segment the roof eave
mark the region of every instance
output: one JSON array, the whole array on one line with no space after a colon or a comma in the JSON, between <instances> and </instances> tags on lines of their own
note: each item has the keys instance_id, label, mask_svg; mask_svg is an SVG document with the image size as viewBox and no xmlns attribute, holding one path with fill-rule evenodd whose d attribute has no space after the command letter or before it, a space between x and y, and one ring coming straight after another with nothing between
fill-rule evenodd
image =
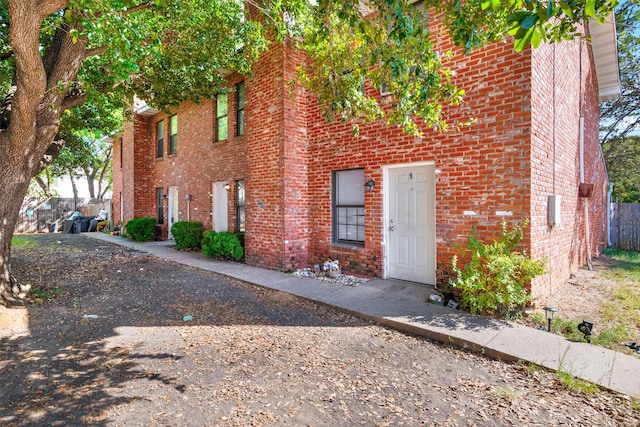
<instances>
[{"instance_id":1,"label":"roof eave","mask_svg":"<svg viewBox=\"0 0 640 427\"><path fill-rule=\"evenodd\" d=\"M621 84L618 60L617 39L615 20L615 15L612 13L601 25L594 20L590 20L589 25L589 31L591 35L591 42L597 77L599 90L599 101L605 101L619 98L621 95Z\"/></svg>"}]
</instances>

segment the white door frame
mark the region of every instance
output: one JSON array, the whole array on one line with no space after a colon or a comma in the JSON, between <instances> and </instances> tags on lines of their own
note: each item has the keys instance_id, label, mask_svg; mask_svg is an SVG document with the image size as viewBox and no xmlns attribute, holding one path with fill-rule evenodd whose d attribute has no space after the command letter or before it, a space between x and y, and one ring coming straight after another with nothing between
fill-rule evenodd
<instances>
[{"instance_id":1,"label":"white door frame","mask_svg":"<svg viewBox=\"0 0 640 427\"><path fill-rule=\"evenodd\" d=\"M179 221L179 209L178 186L169 186L168 189L168 207L167 212L168 234L168 238L171 239L174 237L171 234L171 228L174 223Z\"/></svg>"},{"instance_id":2,"label":"white door frame","mask_svg":"<svg viewBox=\"0 0 640 427\"><path fill-rule=\"evenodd\" d=\"M432 166L434 169L433 196L433 206L434 214L430 220L429 224L433 230L433 241L434 255L431 261L435 278L436 268L437 251L436 222L436 207L435 203L436 193L435 177L437 177L437 171L435 167L435 161L425 161L423 162L416 162L401 164L388 165L382 167L383 177L383 246L384 253L383 272L383 278L390 278L389 273L389 243L390 235L389 228L390 190L390 170L408 167Z\"/></svg>"},{"instance_id":3,"label":"white door frame","mask_svg":"<svg viewBox=\"0 0 640 427\"><path fill-rule=\"evenodd\" d=\"M125 223L124 216L124 194L121 190L120 195L120 210L119 215L120 213L119 219L120 223L124 224ZM116 224L111 224L114 226L116 226Z\"/></svg>"},{"instance_id":4,"label":"white door frame","mask_svg":"<svg viewBox=\"0 0 640 427\"><path fill-rule=\"evenodd\" d=\"M212 185L212 230L219 232L228 231L228 191L224 188L225 182L214 182Z\"/></svg>"}]
</instances>

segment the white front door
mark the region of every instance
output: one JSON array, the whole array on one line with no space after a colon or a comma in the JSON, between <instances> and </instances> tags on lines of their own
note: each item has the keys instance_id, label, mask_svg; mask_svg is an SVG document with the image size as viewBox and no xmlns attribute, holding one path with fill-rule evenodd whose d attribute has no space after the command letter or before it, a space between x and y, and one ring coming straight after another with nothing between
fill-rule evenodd
<instances>
[{"instance_id":1,"label":"white front door","mask_svg":"<svg viewBox=\"0 0 640 427\"><path fill-rule=\"evenodd\" d=\"M435 228L435 165L417 165L388 169L388 191L386 212L387 270L387 277L428 284L435 284L436 279Z\"/></svg>"},{"instance_id":2,"label":"white front door","mask_svg":"<svg viewBox=\"0 0 640 427\"><path fill-rule=\"evenodd\" d=\"M169 231L168 235L169 239L172 239L171 228L175 222L179 221L178 196L178 186L171 186L168 190L168 223Z\"/></svg>"},{"instance_id":3,"label":"white front door","mask_svg":"<svg viewBox=\"0 0 640 427\"><path fill-rule=\"evenodd\" d=\"M213 184L212 191L213 195L212 199L213 199L212 213L213 231L220 232L228 231L228 191L224 189L225 182L218 182Z\"/></svg>"}]
</instances>

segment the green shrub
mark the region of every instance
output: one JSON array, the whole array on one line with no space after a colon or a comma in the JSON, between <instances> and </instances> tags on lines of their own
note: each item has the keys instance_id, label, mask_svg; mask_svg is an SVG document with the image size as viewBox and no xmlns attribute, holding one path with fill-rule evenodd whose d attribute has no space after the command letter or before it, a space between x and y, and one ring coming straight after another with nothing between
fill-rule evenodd
<instances>
[{"instance_id":1,"label":"green shrub","mask_svg":"<svg viewBox=\"0 0 640 427\"><path fill-rule=\"evenodd\" d=\"M234 234L237 236L237 237L242 248L244 249L245 247L245 233L243 232L238 232Z\"/></svg>"},{"instance_id":2,"label":"green shrub","mask_svg":"<svg viewBox=\"0 0 640 427\"><path fill-rule=\"evenodd\" d=\"M131 240L143 242L156 240L156 219L152 217L142 217L130 220L125 224L126 236Z\"/></svg>"},{"instance_id":3,"label":"green shrub","mask_svg":"<svg viewBox=\"0 0 640 427\"><path fill-rule=\"evenodd\" d=\"M237 235L227 232L218 232L211 230L204 232L202 243L202 251L203 255L213 258L218 258L235 260L237 261L242 259L244 255L244 251Z\"/></svg>"},{"instance_id":4,"label":"green shrub","mask_svg":"<svg viewBox=\"0 0 640 427\"><path fill-rule=\"evenodd\" d=\"M461 269L458 265L458 259L455 255L452 261L452 271L457 277L449 282L456 288L461 289L460 302L462 307L473 313L493 314L497 313L505 315L511 310L521 307L530 302L531 298L525 287L533 278L545 273L545 267L546 263L542 260L531 260L525 253L515 250L523 237L523 229L529 224L526 219L521 225L513 224L512 229L508 230L506 223L502 222L502 229L500 237L491 244L483 244L478 240L476 227L472 227L472 233L466 246L462 248L464 253L464 259L470 260Z\"/></svg>"},{"instance_id":5,"label":"green shrub","mask_svg":"<svg viewBox=\"0 0 640 427\"><path fill-rule=\"evenodd\" d=\"M177 249L181 250L184 249L192 249L199 248L202 236L203 224L199 222L194 222L180 221L173 224L171 228L171 233L174 239Z\"/></svg>"}]
</instances>

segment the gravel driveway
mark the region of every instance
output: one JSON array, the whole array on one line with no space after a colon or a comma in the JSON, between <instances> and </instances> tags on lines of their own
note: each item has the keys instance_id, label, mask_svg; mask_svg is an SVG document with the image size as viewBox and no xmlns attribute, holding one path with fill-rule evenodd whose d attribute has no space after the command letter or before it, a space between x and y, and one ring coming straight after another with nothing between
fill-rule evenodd
<instances>
[{"instance_id":1,"label":"gravel driveway","mask_svg":"<svg viewBox=\"0 0 640 427\"><path fill-rule=\"evenodd\" d=\"M568 391L560 383L557 375L531 366L510 365L368 323L343 313L276 291L260 288L77 235L37 235L38 248L12 250L14 274L19 280L39 287L54 298L28 304L30 334L0 339L0 425L54 425L279 426L492 425L600 425L638 425L640 421L639 403L604 390L587 395Z\"/></svg>"}]
</instances>

